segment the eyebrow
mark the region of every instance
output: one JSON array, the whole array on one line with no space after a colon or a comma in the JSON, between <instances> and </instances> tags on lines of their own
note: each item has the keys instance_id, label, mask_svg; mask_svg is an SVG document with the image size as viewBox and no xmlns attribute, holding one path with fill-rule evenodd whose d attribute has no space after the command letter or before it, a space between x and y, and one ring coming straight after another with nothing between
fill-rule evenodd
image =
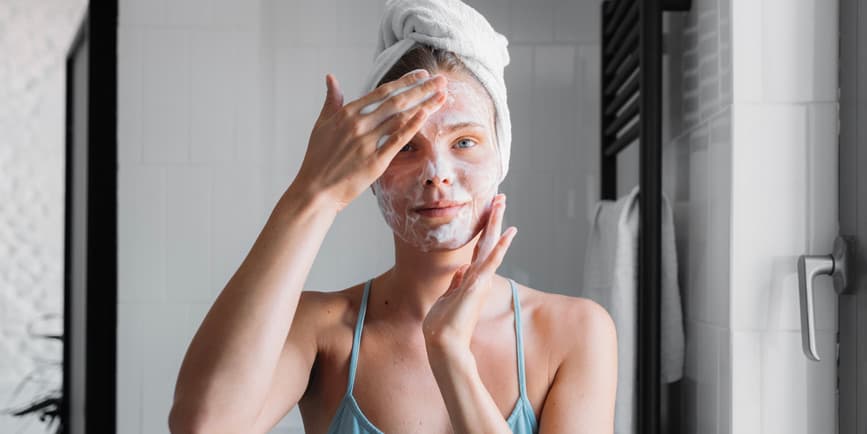
<instances>
[{"instance_id":1,"label":"eyebrow","mask_svg":"<svg viewBox=\"0 0 867 434\"><path fill-rule=\"evenodd\" d=\"M484 129L484 125L476 122L459 122L461 123L456 123L445 126L446 131L451 131L455 130L469 127L478 128Z\"/></svg>"}]
</instances>

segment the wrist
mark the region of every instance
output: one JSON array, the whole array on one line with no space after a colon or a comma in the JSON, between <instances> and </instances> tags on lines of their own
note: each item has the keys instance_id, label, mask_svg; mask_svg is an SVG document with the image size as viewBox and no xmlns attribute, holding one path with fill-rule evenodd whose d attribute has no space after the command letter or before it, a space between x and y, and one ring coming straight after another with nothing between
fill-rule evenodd
<instances>
[{"instance_id":1,"label":"wrist","mask_svg":"<svg viewBox=\"0 0 867 434\"><path fill-rule=\"evenodd\" d=\"M476 361L470 349L465 347L437 342L435 343L426 343L427 354L429 362L433 370L453 370L457 369L464 370L471 370L475 368Z\"/></svg>"},{"instance_id":2,"label":"wrist","mask_svg":"<svg viewBox=\"0 0 867 434\"><path fill-rule=\"evenodd\" d=\"M322 193L313 189L292 183L286 190L281 197L278 206L291 208L303 213L307 213L320 214L324 213L336 216L339 210L336 204L331 201Z\"/></svg>"}]
</instances>

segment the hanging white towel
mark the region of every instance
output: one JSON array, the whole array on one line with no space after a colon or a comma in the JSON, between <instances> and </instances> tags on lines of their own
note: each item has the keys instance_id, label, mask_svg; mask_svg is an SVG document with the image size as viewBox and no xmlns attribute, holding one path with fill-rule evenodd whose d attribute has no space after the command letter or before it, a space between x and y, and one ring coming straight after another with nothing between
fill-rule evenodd
<instances>
[{"instance_id":1,"label":"hanging white towel","mask_svg":"<svg viewBox=\"0 0 867 434\"><path fill-rule=\"evenodd\" d=\"M605 200L597 202L591 216L584 270L584 285L579 295L594 300L607 309L614 321L618 337L618 379L615 409L615 434L632 434L636 432L635 422L636 412L635 394L636 390L638 260L639 208L638 195L639 189L637 185L629 194L615 201ZM667 199L663 193L661 219L661 285L660 290L661 320L661 379L665 384L682 378L684 358L684 337L681 300L677 280L677 263L672 213Z\"/></svg>"}]
</instances>

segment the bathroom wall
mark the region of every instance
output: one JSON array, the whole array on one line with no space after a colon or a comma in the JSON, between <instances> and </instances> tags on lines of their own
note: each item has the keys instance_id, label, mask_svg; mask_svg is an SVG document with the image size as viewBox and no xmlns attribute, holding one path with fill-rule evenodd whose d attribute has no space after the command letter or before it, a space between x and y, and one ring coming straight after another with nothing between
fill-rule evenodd
<instances>
[{"instance_id":1,"label":"bathroom wall","mask_svg":"<svg viewBox=\"0 0 867 434\"><path fill-rule=\"evenodd\" d=\"M121 0L119 23L119 267L118 433L166 433L174 383L185 349L211 303L243 259L278 198L296 174L325 94L325 74L331 71L342 85L346 103L360 96L361 82L372 61L382 0L281 1ZM510 196L505 225L518 225L519 233L499 272L525 284L550 292L573 293L581 282L588 202L598 197L593 174L598 158L598 1L591 1L469 0L510 42L511 64L505 69L514 133L510 173L500 189ZM306 289L339 290L385 271L393 263L392 238L371 193L366 192L338 216L310 272ZM273 432L303 432L297 407Z\"/></svg>"},{"instance_id":2,"label":"bathroom wall","mask_svg":"<svg viewBox=\"0 0 867 434\"><path fill-rule=\"evenodd\" d=\"M265 182L270 165L263 133L261 10L257 1L223 0L120 0L118 32L118 278L117 433L168 433L168 416L180 363L191 338L214 299L237 268L261 228L273 204L266 196Z\"/></svg>"}]
</instances>

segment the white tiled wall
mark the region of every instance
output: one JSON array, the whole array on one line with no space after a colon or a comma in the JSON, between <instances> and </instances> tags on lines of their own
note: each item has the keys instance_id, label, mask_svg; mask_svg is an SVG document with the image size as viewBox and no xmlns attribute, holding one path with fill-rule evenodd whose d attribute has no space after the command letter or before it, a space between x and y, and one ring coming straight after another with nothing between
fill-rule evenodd
<instances>
[{"instance_id":1,"label":"white tiled wall","mask_svg":"<svg viewBox=\"0 0 867 434\"><path fill-rule=\"evenodd\" d=\"M211 303L243 259L277 199L298 171L312 126L325 96L324 74L333 72L342 86L346 103L358 97L364 73L371 65L383 0L282 1L121 0L119 39L120 268L118 432L164 433L177 371L187 344ZM505 69L514 133L510 173L501 189L511 197L505 223L522 229L499 272L549 292L572 293L581 282L587 207L599 189L586 187L598 160L598 0L569 1L469 0L510 42L511 64ZM321 249L305 287L330 291L351 285L387 269L393 262L392 237L371 194L365 193L338 216ZM275 432L302 432L297 408L282 421Z\"/></svg>"},{"instance_id":2,"label":"white tiled wall","mask_svg":"<svg viewBox=\"0 0 867 434\"><path fill-rule=\"evenodd\" d=\"M258 2L189 0L184 1L120 0L119 9L118 49L119 239L118 372L118 433L168 433L167 419L178 369L190 339L213 301L245 255L274 204L267 201L265 183L270 167L263 137L262 77L260 8Z\"/></svg>"}]
</instances>

